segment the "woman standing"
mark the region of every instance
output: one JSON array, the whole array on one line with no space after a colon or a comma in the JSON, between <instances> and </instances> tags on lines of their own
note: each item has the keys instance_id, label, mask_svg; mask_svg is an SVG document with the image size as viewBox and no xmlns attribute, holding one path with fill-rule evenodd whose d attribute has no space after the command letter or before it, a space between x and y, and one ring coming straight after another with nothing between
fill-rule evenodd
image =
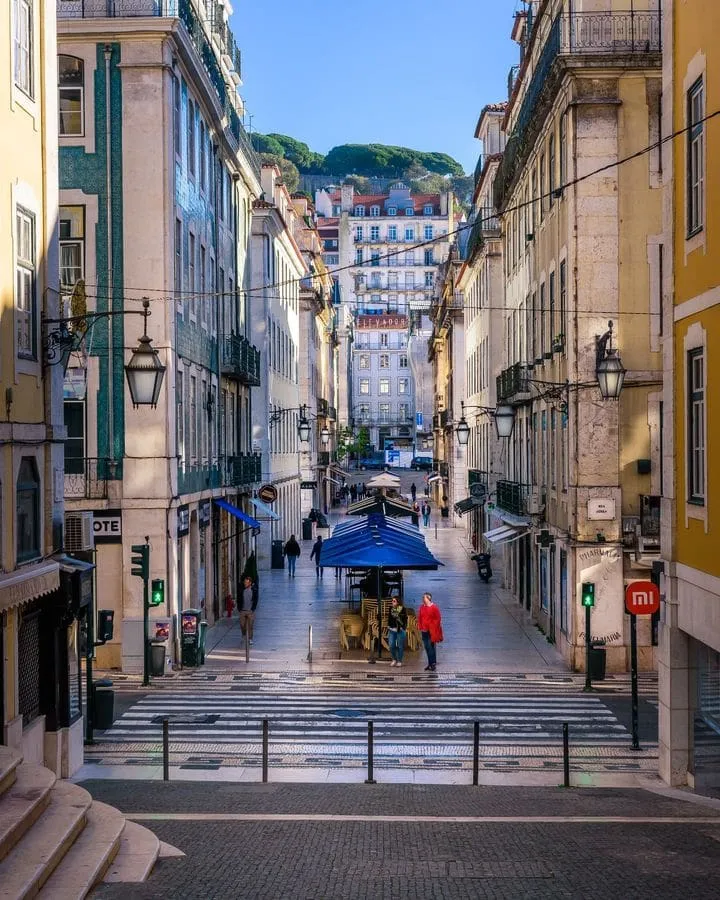
<instances>
[{"instance_id":1,"label":"woman standing","mask_svg":"<svg viewBox=\"0 0 720 900\"><path fill-rule=\"evenodd\" d=\"M301 549L293 533L290 538L284 546L283 551L287 559L288 565L288 577L295 577L295 572L297 559L300 555Z\"/></svg>"},{"instance_id":2,"label":"woman standing","mask_svg":"<svg viewBox=\"0 0 720 900\"><path fill-rule=\"evenodd\" d=\"M422 638L428 661L425 671L436 671L436 644L443 641L443 634L441 622L441 614L439 608L434 604L430 593L425 593L422 598L422 604L418 612L418 627L421 632Z\"/></svg>"},{"instance_id":3,"label":"woman standing","mask_svg":"<svg viewBox=\"0 0 720 900\"><path fill-rule=\"evenodd\" d=\"M391 666L402 666L402 662L406 637L408 616L407 612L399 598L395 596L391 599L391 604L388 614L388 627L389 647L392 659Z\"/></svg>"}]
</instances>

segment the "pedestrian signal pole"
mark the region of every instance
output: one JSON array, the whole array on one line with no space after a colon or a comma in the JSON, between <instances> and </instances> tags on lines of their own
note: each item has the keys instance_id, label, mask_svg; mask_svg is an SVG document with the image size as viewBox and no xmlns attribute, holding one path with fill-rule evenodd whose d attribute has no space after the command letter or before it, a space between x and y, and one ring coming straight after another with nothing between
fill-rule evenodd
<instances>
[{"instance_id":1,"label":"pedestrian signal pole","mask_svg":"<svg viewBox=\"0 0 720 900\"><path fill-rule=\"evenodd\" d=\"M150 553L149 536L145 536L145 545L131 545L131 575L141 578L143 582L143 685L147 687L150 683L149 674L149 643L148 639L149 617L149 559Z\"/></svg>"},{"instance_id":2,"label":"pedestrian signal pole","mask_svg":"<svg viewBox=\"0 0 720 900\"><path fill-rule=\"evenodd\" d=\"M592 691L591 670L590 662L591 656L591 611L595 603L595 584L590 582L582 583L582 604L585 609L585 633L586 655L586 671L584 691L587 692Z\"/></svg>"}]
</instances>

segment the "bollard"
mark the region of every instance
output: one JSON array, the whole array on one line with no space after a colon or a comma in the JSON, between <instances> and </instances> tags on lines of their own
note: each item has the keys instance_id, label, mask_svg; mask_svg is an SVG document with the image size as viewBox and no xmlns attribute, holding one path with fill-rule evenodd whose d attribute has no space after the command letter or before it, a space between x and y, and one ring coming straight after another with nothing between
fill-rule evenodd
<instances>
[{"instance_id":1,"label":"bollard","mask_svg":"<svg viewBox=\"0 0 720 900\"><path fill-rule=\"evenodd\" d=\"M376 782L373 776L373 754L374 750L373 741L373 722L368 720L368 776L365 781L366 784L375 784Z\"/></svg>"},{"instance_id":2,"label":"bollard","mask_svg":"<svg viewBox=\"0 0 720 900\"><path fill-rule=\"evenodd\" d=\"M268 783L268 756L269 734L269 726L268 719L262 719L262 783Z\"/></svg>"},{"instance_id":3,"label":"bollard","mask_svg":"<svg viewBox=\"0 0 720 900\"><path fill-rule=\"evenodd\" d=\"M245 638L245 662L248 663L250 662L250 656L249 637L249 633L246 629Z\"/></svg>"},{"instance_id":4,"label":"bollard","mask_svg":"<svg viewBox=\"0 0 720 900\"><path fill-rule=\"evenodd\" d=\"M163 729L163 781L169 781L169 719L165 716L162 721Z\"/></svg>"},{"instance_id":5,"label":"bollard","mask_svg":"<svg viewBox=\"0 0 720 900\"><path fill-rule=\"evenodd\" d=\"M308 626L308 647L307 662L312 663L313 652L312 649L312 624Z\"/></svg>"},{"instance_id":6,"label":"bollard","mask_svg":"<svg viewBox=\"0 0 720 900\"><path fill-rule=\"evenodd\" d=\"M437 521L435 524L435 539L439 538L438 537L438 530Z\"/></svg>"},{"instance_id":7,"label":"bollard","mask_svg":"<svg viewBox=\"0 0 720 900\"><path fill-rule=\"evenodd\" d=\"M570 787L570 776L569 753L569 728L568 723L563 723L563 758L564 780L564 787Z\"/></svg>"},{"instance_id":8,"label":"bollard","mask_svg":"<svg viewBox=\"0 0 720 900\"><path fill-rule=\"evenodd\" d=\"M477 786L479 778L479 721L475 721L473 727L473 786Z\"/></svg>"}]
</instances>

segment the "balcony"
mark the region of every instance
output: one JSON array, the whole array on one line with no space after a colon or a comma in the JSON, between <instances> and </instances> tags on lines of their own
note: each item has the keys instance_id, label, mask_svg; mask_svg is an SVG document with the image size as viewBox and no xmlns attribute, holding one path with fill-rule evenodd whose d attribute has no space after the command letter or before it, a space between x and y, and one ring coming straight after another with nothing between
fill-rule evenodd
<instances>
[{"instance_id":1,"label":"balcony","mask_svg":"<svg viewBox=\"0 0 720 900\"><path fill-rule=\"evenodd\" d=\"M106 499L108 495L108 481L112 467L112 478L119 477L116 468L118 464L107 458L65 457L64 496L67 500L77 499Z\"/></svg>"},{"instance_id":2,"label":"balcony","mask_svg":"<svg viewBox=\"0 0 720 900\"><path fill-rule=\"evenodd\" d=\"M338 420L337 419L337 411L335 407L333 406L328 406L328 410L327 414L330 419L334 421Z\"/></svg>"},{"instance_id":3,"label":"balcony","mask_svg":"<svg viewBox=\"0 0 720 900\"><path fill-rule=\"evenodd\" d=\"M221 487L222 475L221 469L217 464L201 463L197 464L178 464L178 495L197 493L210 489Z\"/></svg>"},{"instance_id":4,"label":"balcony","mask_svg":"<svg viewBox=\"0 0 720 900\"><path fill-rule=\"evenodd\" d=\"M317 401L317 415L320 417L327 417L329 413L329 405L327 400L318 396Z\"/></svg>"},{"instance_id":5,"label":"balcony","mask_svg":"<svg viewBox=\"0 0 720 900\"><path fill-rule=\"evenodd\" d=\"M517 363L505 369L496 377L496 392L498 402L502 402L507 401L520 395L529 394L529 369L527 365L522 363Z\"/></svg>"},{"instance_id":6,"label":"balcony","mask_svg":"<svg viewBox=\"0 0 720 900\"><path fill-rule=\"evenodd\" d=\"M260 454L242 453L237 455L224 457L223 485L237 487L259 483L261 479L261 458Z\"/></svg>"},{"instance_id":7,"label":"balcony","mask_svg":"<svg viewBox=\"0 0 720 900\"><path fill-rule=\"evenodd\" d=\"M497 507L513 515L522 516L526 514L526 501L531 489L530 485L520 483L512 481L498 480L496 487L496 503Z\"/></svg>"},{"instance_id":8,"label":"balcony","mask_svg":"<svg viewBox=\"0 0 720 900\"><path fill-rule=\"evenodd\" d=\"M331 456L330 451L317 451L317 462L318 466L325 467L329 466L331 461Z\"/></svg>"},{"instance_id":9,"label":"balcony","mask_svg":"<svg viewBox=\"0 0 720 900\"><path fill-rule=\"evenodd\" d=\"M260 353L244 336L232 335L223 339L222 348L222 374L228 377L234 378L249 386L260 386Z\"/></svg>"}]
</instances>

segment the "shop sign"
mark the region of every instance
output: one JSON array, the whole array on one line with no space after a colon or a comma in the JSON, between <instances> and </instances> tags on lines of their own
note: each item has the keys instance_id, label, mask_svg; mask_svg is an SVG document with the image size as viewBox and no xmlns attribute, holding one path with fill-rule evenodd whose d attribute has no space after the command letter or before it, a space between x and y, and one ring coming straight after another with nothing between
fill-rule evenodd
<instances>
[{"instance_id":1,"label":"shop sign","mask_svg":"<svg viewBox=\"0 0 720 900\"><path fill-rule=\"evenodd\" d=\"M303 490L314 490L317 486L317 481L302 481L299 487Z\"/></svg>"},{"instance_id":2,"label":"shop sign","mask_svg":"<svg viewBox=\"0 0 720 900\"><path fill-rule=\"evenodd\" d=\"M271 484L264 484L257 490L257 496L263 503L270 504L277 500L277 490L275 486Z\"/></svg>"},{"instance_id":3,"label":"shop sign","mask_svg":"<svg viewBox=\"0 0 720 900\"><path fill-rule=\"evenodd\" d=\"M109 510L95 510L93 516L93 531L96 544L103 543L118 543L122 542L122 510L118 509L113 509Z\"/></svg>"},{"instance_id":4,"label":"shop sign","mask_svg":"<svg viewBox=\"0 0 720 900\"><path fill-rule=\"evenodd\" d=\"M210 515L211 517L210 508L211 504L210 500L200 501L199 508L199 527L204 528L208 527L210 523Z\"/></svg>"},{"instance_id":5,"label":"shop sign","mask_svg":"<svg viewBox=\"0 0 720 900\"><path fill-rule=\"evenodd\" d=\"M189 508L186 504L178 507L177 512L177 537L186 536L189 532Z\"/></svg>"},{"instance_id":6,"label":"shop sign","mask_svg":"<svg viewBox=\"0 0 720 900\"><path fill-rule=\"evenodd\" d=\"M587 501L587 518L591 521L596 521L611 520L615 519L615 498L594 498Z\"/></svg>"}]
</instances>

